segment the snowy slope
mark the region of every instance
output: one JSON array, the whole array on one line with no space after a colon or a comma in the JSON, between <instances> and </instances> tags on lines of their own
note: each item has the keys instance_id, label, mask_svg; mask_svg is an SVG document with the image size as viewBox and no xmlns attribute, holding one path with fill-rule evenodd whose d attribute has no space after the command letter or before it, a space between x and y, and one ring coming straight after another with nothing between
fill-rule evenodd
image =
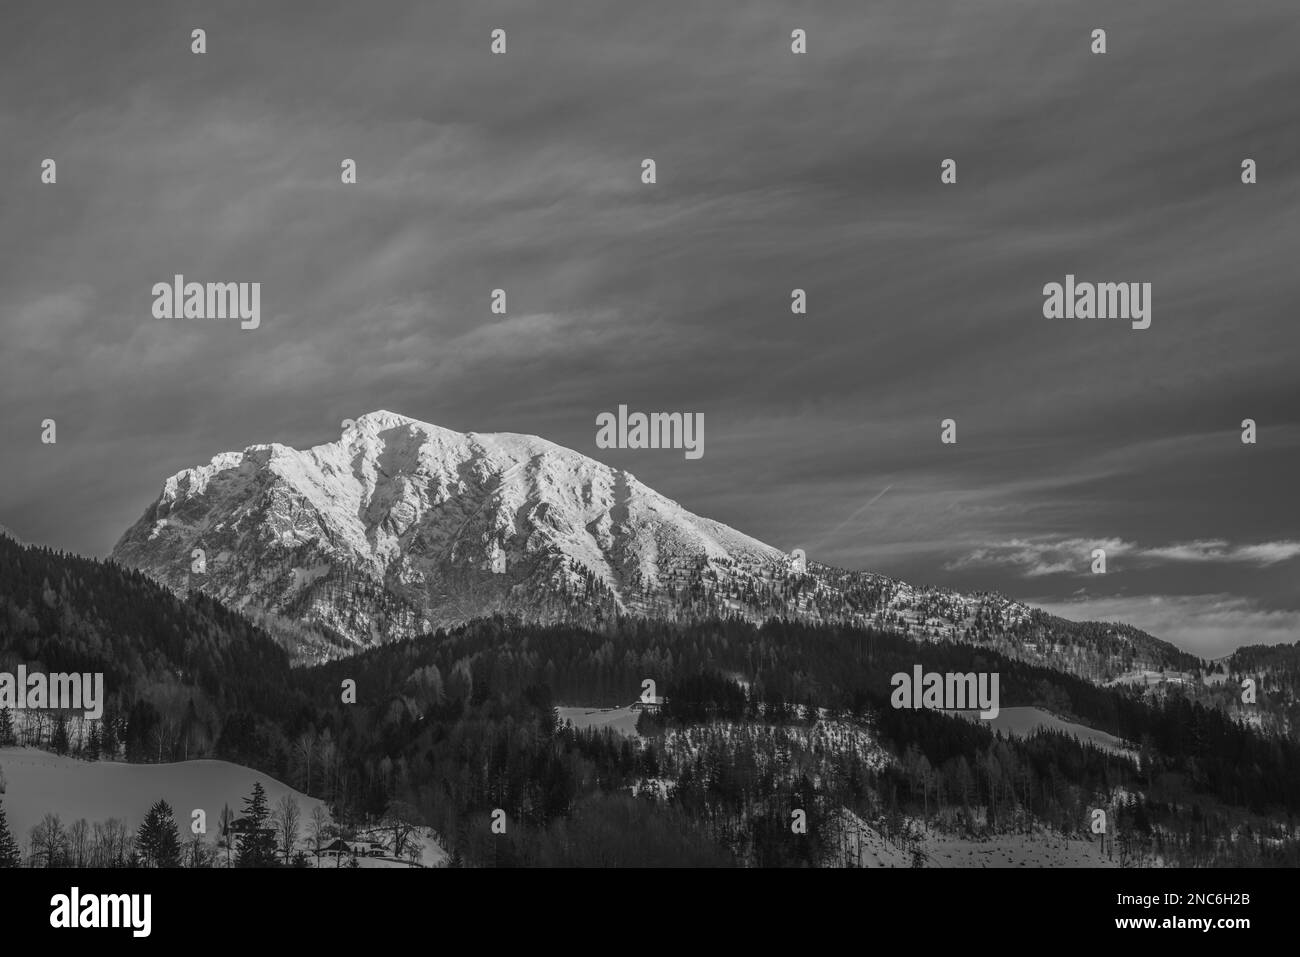
<instances>
[{"instance_id":1,"label":"snowy slope","mask_svg":"<svg viewBox=\"0 0 1300 957\"><path fill-rule=\"evenodd\" d=\"M636 728L640 713L628 707L614 708L562 707L557 707L560 723L571 722L576 729L583 730L590 728L609 728L627 737L634 738L638 737Z\"/></svg>"},{"instance_id":2,"label":"snowy slope","mask_svg":"<svg viewBox=\"0 0 1300 957\"><path fill-rule=\"evenodd\" d=\"M0 795L14 839L25 847L30 831L48 812L57 815L65 827L84 817L91 824L113 818L121 819L133 834L152 805L161 798L172 807L183 838L189 840L193 810L205 810L209 842L215 842L221 810L227 805L236 816L243 814L243 798L251 794L254 783L261 781L271 808L288 793L299 803L304 831L314 809L323 802L304 795L258 771L224 761L204 760L167 764L130 764L115 762L89 762L34 749L12 747L0 749L0 769L5 779L5 793Z\"/></svg>"},{"instance_id":3,"label":"snowy slope","mask_svg":"<svg viewBox=\"0 0 1300 957\"><path fill-rule=\"evenodd\" d=\"M1022 738L1031 737L1040 730L1045 730L1064 733L1079 740L1115 754L1136 759L1138 755L1134 748L1116 736L1087 726L1068 721L1040 708L1025 706L1002 708L995 719L981 719L977 711L949 711L944 713L962 717L988 727L992 730Z\"/></svg>"}]
</instances>

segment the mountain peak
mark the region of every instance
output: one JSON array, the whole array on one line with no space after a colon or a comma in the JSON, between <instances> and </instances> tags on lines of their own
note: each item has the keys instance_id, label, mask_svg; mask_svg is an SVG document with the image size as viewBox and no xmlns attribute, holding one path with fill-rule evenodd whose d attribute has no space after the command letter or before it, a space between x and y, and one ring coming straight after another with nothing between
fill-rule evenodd
<instances>
[{"instance_id":1,"label":"mountain peak","mask_svg":"<svg viewBox=\"0 0 1300 957\"><path fill-rule=\"evenodd\" d=\"M635 614L673 602L712 566L784 564L785 553L726 526L693 514L622 471L535 436L518 433L459 433L383 409L357 418L336 441L300 451L277 443L219 454L211 462L168 478L159 497L117 544L112 557L179 589L198 588L222 600L322 624L349 644L365 644L382 637L403 636L502 610L544 620L568 619L572 613ZM205 558L199 567L192 557L197 549Z\"/></svg>"},{"instance_id":2,"label":"mountain peak","mask_svg":"<svg viewBox=\"0 0 1300 957\"><path fill-rule=\"evenodd\" d=\"M382 409L366 413L351 422L343 429L340 440L344 443L367 437L384 437L386 433L398 432L439 438L445 442L457 442L465 440L464 434L407 416Z\"/></svg>"},{"instance_id":3,"label":"mountain peak","mask_svg":"<svg viewBox=\"0 0 1300 957\"><path fill-rule=\"evenodd\" d=\"M364 414L354 421L357 427L389 428L413 425L428 428L439 428L428 423L397 413L382 409Z\"/></svg>"}]
</instances>

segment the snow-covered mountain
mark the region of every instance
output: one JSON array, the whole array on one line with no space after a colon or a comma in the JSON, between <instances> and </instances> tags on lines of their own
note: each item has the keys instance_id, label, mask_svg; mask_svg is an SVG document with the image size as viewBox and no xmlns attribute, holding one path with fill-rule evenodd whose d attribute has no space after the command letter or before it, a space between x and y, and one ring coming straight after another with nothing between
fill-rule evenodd
<instances>
[{"instance_id":1,"label":"snow-covered mountain","mask_svg":"<svg viewBox=\"0 0 1300 957\"><path fill-rule=\"evenodd\" d=\"M791 562L781 551L687 510L642 484L633 476L531 435L458 433L382 410L363 416L335 442L300 451L276 443L218 455L208 464L180 472L165 482L161 494L116 546L112 557L177 589L197 588L237 607L252 606L321 626L352 644L408 635L500 610L551 621L573 614L654 612L659 605L677 605L673 591L688 588L714 565L785 566Z\"/></svg>"},{"instance_id":2,"label":"snow-covered mountain","mask_svg":"<svg viewBox=\"0 0 1300 957\"><path fill-rule=\"evenodd\" d=\"M333 442L302 451L273 443L225 453L167 479L158 498L118 542L111 557L181 592L194 588L260 618L303 660L426 632L500 611L536 621L593 624L615 614L675 620L734 615L754 621L782 617L888 628L923 638L992 642L1010 652L1082 673L1155 660L1144 643L1106 630L1069 640L1025 605L995 594L964 595L945 589L915 586L879 575L800 562L776 548L690 511L640 483L634 476L532 435L460 433L380 410L363 416ZM1105 649L1095 654L1075 651L1076 642Z\"/></svg>"}]
</instances>

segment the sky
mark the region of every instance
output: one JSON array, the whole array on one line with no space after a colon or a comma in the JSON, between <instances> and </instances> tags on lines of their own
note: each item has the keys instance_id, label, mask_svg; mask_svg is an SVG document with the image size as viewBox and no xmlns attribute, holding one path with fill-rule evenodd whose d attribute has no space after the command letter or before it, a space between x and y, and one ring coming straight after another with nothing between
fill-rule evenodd
<instances>
[{"instance_id":1,"label":"sky","mask_svg":"<svg viewBox=\"0 0 1300 957\"><path fill-rule=\"evenodd\" d=\"M339 437L341 420L383 408L456 430L532 432L626 470L688 508L812 560L967 590L994 589L1072 618L1127 621L1203 656L1300 638L1300 378L1297 374L1300 223L1300 26L1291 0L1230 4L908 0L808 3L773 0L690 2L56 3L16 0L0 40L0 521L26 540L103 557L175 472L256 442L310 447ZM261 324L154 318L152 287L179 274L199 282L261 282ZM703 413L706 452L598 449L595 416L618 409ZM1045 283L1151 282L1151 324L1043 317ZM808 314L791 314L792 289L807 290ZM489 310L495 288L507 290L507 315ZM1245 157L1258 163L1258 183L1240 182ZM494 28L506 30L506 54L489 52ZM191 53L192 29L206 30L207 53ZM939 181L944 159L957 160L957 183ZM1107 53L1091 53L1093 29L1106 29ZM791 53L793 29L807 31L807 53ZM356 160L357 183L341 183L342 160ZM1244 418L1257 421L1257 443L1241 443ZM43 159L56 159L57 182L41 183ZM57 443L41 443L43 420L57 422ZM956 420L956 443L939 441L945 418ZM1106 574L1091 572L1096 547L1107 550ZM657 182L641 182L644 158L655 159Z\"/></svg>"}]
</instances>

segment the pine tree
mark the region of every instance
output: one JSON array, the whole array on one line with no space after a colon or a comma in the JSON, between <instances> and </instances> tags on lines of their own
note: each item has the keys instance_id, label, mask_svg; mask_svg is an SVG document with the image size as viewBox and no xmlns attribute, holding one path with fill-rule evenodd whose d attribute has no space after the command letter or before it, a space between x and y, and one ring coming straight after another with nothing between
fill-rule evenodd
<instances>
[{"instance_id":1,"label":"pine tree","mask_svg":"<svg viewBox=\"0 0 1300 957\"><path fill-rule=\"evenodd\" d=\"M21 863L21 854L8 826L2 800L0 800L0 868L18 868Z\"/></svg>"},{"instance_id":2,"label":"pine tree","mask_svg":"<svg viewBox=\"0 0 1300 957\"><path fill-rule=\"evenodd\" d=\"M15 743L15 739L12 716L9 708L0 708L0 747L10 746Z\"/></svg>"},{"instance_id":3,"label":"pine tree","mask_svg":"<svg viewBox=\"0 0 1300 957\"><path fill-rule=\"evenodd\" d=\"M255 782L252 795L245 798L244 819L248 829L240 836L236 863L237 867L276 867L276 843L274 831L269 825L269 811L265 791L260 782Z\"/></svg>"},{"instance_id":4,"label":"pine tree","mask_svg":"<svg viewBox=\"0 0 1300 957\"><path fill-rule=\"evenodd\" d=\"M111 760L116 759L118 748L118 740L116 724L116 715L110 715L106 713L100 724L101 733L100 738L100 752L102 756Z\"/></svg>"},{"instance_id":5,"label":"pine tree","mask_svg":"<svg viewBox=\"0 0 1300 957\"><path fill-rule=\"evenodd\" d=\"M101 735L98 723L91 723L90 728L87 734L86 751L86 758L90 761L98 761L101 754Z\"/></svg>"},{"instance_id":6,"label":"pine tree","mask_svg":"<svg viewBox=\"0 0 1300 957\"><path fill-rule=\"evenodd\" d=\"M177 828L172 809L164 800L159 800L149 811L137 834L137 845L141 854L143 866L165 868L178 867L180 863L180 845Z\"/></svg>"},{"instance_id":7,"label":"pine tree","mask_svg":"<svg viewBox=\"0 0 1300 957\"><path fill-rule=\"evenodd\" d=\"M70 741L66 716L61 713L56 716L51 737L51 744L56 754L66 755L70 749Z\"/></svg>"}]
</instances>

